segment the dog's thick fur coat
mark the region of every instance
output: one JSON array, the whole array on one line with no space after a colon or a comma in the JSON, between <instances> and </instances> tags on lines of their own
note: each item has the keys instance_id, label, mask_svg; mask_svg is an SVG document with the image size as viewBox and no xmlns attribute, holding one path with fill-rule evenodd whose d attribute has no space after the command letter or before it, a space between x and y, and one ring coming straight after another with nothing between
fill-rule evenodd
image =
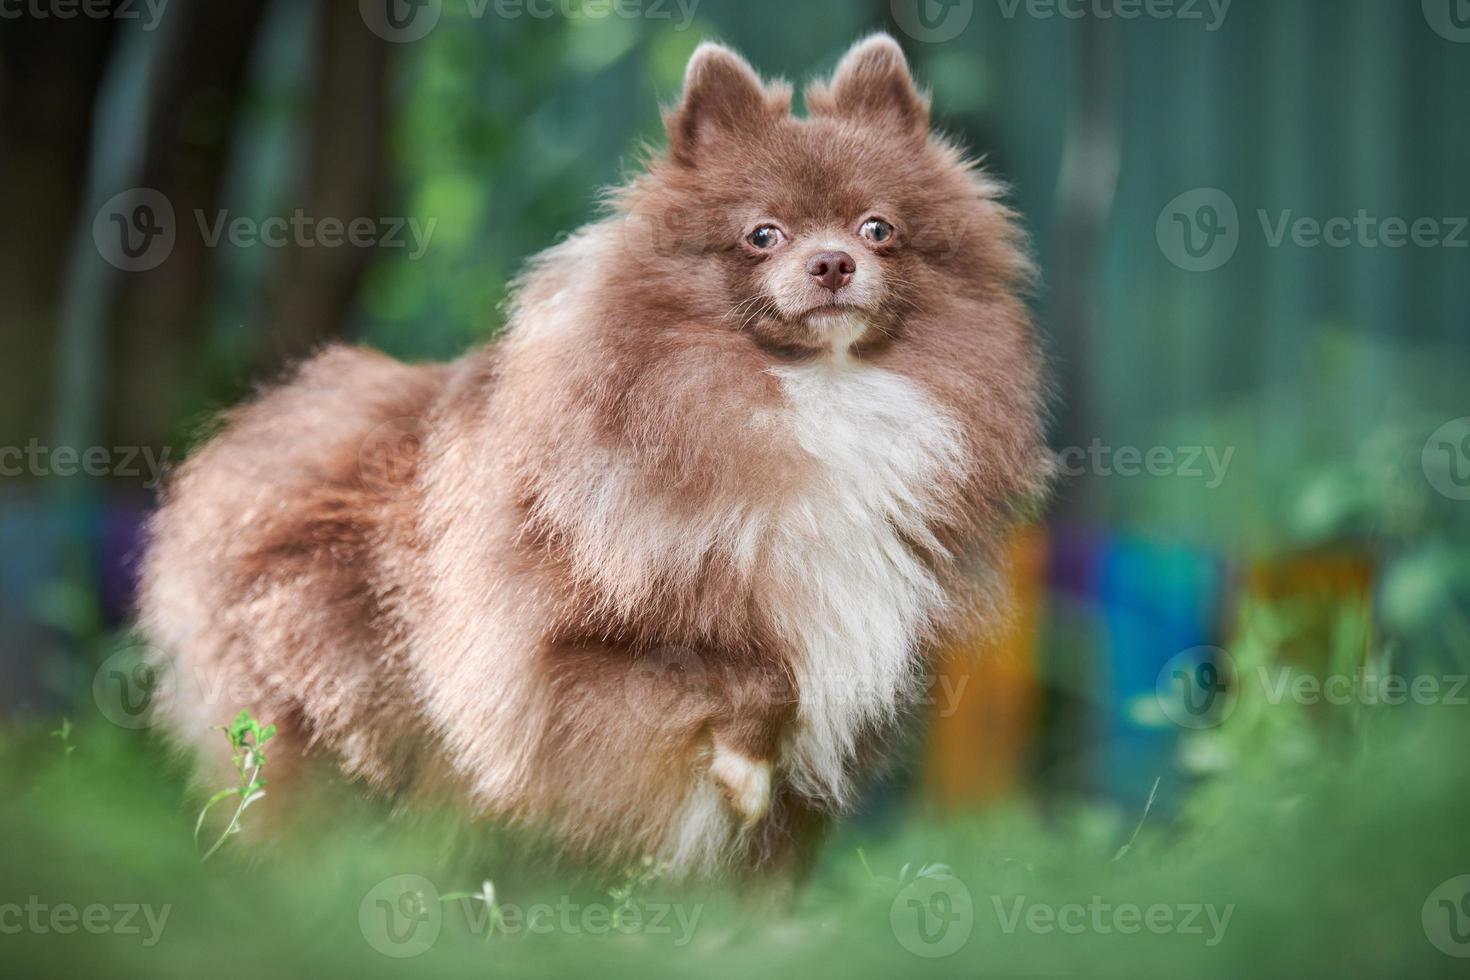
<instances>
[{"instance_id":1,"label":"dog's thick fur coat","mask_svg":"<svg viewBox=\"0 0 1470 980\"><path fill-rule=\"evenodd\" d=\"M854 800L945 632L970 616L1015 508L1041 494L1048 470L1039 427L1039 365L1022 299L1029 268L996 187L929 127L928 109L895 42L877 36L852 49L830 83L807 90L807 119L790 115L790 88L765 84L728 49L706 44L692 58L681 102L666 115L670 146L614 196L610 215L539 257L519 285L507 335L451 365L408 366L360 349L329 348L242 409L173 478L152 528L141 599L141 627L181 674L170 724L191 745L243 708L280 727L280 765L315 754L387 794L447 788L487 816L548 829L567 850L610 862L654 854L686 873L740 872L798 864L817 829ZM848 257L856 270L839 290L812 278L814 253Z\"/></svg>"}]
</instances>

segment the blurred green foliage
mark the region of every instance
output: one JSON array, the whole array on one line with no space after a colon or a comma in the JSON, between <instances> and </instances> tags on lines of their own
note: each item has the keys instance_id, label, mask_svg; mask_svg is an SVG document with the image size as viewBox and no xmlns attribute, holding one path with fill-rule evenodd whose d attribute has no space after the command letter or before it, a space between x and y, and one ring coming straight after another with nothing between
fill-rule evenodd
<instances>
[{"instance_id":1,"label":"blurred green foliage","mask_svg":"<svg viewBox=\"0 0 1470 980\"><path fill-rule=\"evenodd\" d=\"M1065 976L1458 976L1459 963L1434 947L1421 920L1432 890L1470 866L1466 709L1447 705L1412 713L1381 706L1366 710L1346 740L1298 705L1259 702L1238 709L1218 733L1237 755L1197 796L1183 819L1170 827L1140 814L1074 806L1046 817L1022 805L944 821L917 808L879 834L850 829L829 843L814 879L792 902L668 884L647 868L606 878L540 865L483 828L467 830L451 813L404 815L326 784L309 804L270 797L252 812L257 819L280 820L270 807L294 806L292 831L267 849L252 846L249 832L207 866L198 862L181 772L146 736L88 722L71 733L74 755L40 732L12 732L0 741L0 837L30 845L0 848L5 901L172 907L155 945L142 936L25 930L0 938L6 971L18 976L67 975L94 968L116 977L194 977L215 968L227 975L606 976ZM408 874L423 876L444 900L437 939L414 959L391 959L372 919L383 882ZM953 922L968 935L949 956L928 959L905 918L917 889L938 877L952 894L958 881L972 908ZM650 909L676 902L688 929L617 929L549 913L542 931L512 917L487 934L486 896L503 912L523 913L535 905ZM1068 906L1114 908L1174 907L1174 929L1125 931L1109 913L1060 912ZM1063 918L1015 921L1015 912L1039 906ZM1143 829L1121 853L1141 815Z\"/></svg>"}]
</instances>

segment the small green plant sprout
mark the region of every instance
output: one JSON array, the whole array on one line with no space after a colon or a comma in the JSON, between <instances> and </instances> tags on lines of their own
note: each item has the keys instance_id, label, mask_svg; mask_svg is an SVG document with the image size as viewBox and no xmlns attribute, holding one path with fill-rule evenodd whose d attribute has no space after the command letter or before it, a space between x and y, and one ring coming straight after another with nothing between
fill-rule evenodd
<instances>
[{"instance_id":1,"label":"small green plant sprout","mask_svg":"<svg viewBox=\"0 0 1470 980\"><path fill-rule=\"evenodd\" d=\"M59 729L50 733L50 736L59 739L63 747L63 755L66 766L69 771L71 757L76 747L70 743L70 739L73 728L69 718L64 717Z\"/></svg>"},{"instance_id":2,"label":"small green plant sprout","mask_svg":"<svg viewBox=\"0 0 1470 980\"><path fill-rule=\"evenodd\" d=\"M215 855L229 838L241 832L241 818L248 808L265 797L266 780L261 774L266 761L263 748L275 735L277 730L275 725L262 726L243 710L230 725L216 727L229 739L234 763L239 775L239 785L216 792L206 803L197 820L194 835L196 848L200 846L200 838L207 816L216 805L232 798L239 799L235 810L223 832L201 858L201 863L206 862Z\"/></svg>"},{"instance_id":3,"label":"small green plant sprout","mask_svg":"<svg viewBox=\"0 0 1470 980\"><path fill-rule=\"evenodd\" d=\"M486 909L486 917L484 933L484 941L488 943L493 936L500 922L501 911L496 899L496 892L493 882L487 879L483 882L480 892L459 892L442 895L440 899L441 903L458 902L482 902Z\"/></svg>"},{"instance_id":4,"label":"small green plant sprout","mask_svg":"<svg viewBox=\"0 0 1470 980\"><path fill-rule=\"evenodd\" d=\"M620 929L628 919L629 914L639 915L635 898L637 890L659 879L669 871L668 862L658 862L651 856L645 854L639 866L628 869L621 884L609 890L609 895L613 903L613 929Z\"/></svg>"},{"instance_id":5,"label":"small green plant sprout","mask_svg":"<svg viewBox=\"0 0 1470 980\"><path fill-rule=\"evenodd\" d=\"M905 863L900 869L896 878L874 874L863 849L859 847L856 852L859 860L870 881L890 886L903 886L922 879L935 878L949 878L954 877L952 869L948 865L940 863L930 863L921 865L916 868L912 863Z\"/></svg>"},{"instance_id":6,"label":"small green plant sprout","mask_svg":"<svg viewBox=\"0 0 1470 980\"><path fill-rule=\"evenodd\" d=\"M1129 853L1136 842L1147 820L1152 809L1155 804L1162 777L1156 777L1141 815L1128 841L1120 847L1111 860L1116 863L1121 860Z\"/></svg>"}]
</instances>

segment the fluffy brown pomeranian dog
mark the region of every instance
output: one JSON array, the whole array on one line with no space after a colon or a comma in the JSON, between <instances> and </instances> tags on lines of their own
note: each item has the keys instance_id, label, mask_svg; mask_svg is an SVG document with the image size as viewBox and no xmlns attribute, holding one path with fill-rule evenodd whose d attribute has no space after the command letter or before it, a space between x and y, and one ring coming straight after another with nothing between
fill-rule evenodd
<instances>
[{"instance_id":1,"label":"fluffy brown pomeranian dog","mask_svg":"<svg viewBox=\"0 0 1470 980\"><path fill-rule=\"evenodd\" d=\"M1043 492L1050 466L1041 437L1039 360L1021 295L1031 271L999 189L951 142L930 132L928 108L895 41L876 35L850 50L830 80L805 91L806 117L792 115L790 86L765 83L730 49L706 43L691 58L680 102L665 114L669 145L612 196L608 215L537 258L518 285L506 335L450 365L408 366L363 349L330 348L226 419L225 427L174 476L152 527L140 602L143 631L182 676L168 724L187 744L208 746L239 709L276 724L273 793L303 760L319 757L391 797L450 791L484 818L543 829L567 852L609 863L655 855L683 875L741 875L799 867L823 827L853 803L926 680L926 664L945 636L982 610L1006 526Z\"/></svg>"}]
</instances>

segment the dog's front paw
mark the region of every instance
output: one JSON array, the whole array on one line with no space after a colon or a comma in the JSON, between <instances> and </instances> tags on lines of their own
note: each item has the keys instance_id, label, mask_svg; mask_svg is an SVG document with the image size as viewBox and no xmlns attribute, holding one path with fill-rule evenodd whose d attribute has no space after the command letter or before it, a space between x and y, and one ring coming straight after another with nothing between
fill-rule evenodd
<instances>
[{"instance_id":1,"label":"dog's front paw","mask_svg":"<svg viewBox=\"0 0 1470 980\"><path fill-rule=\"evenodd\" d=\"M710 772L722 795L739 816L746 827L755 826L770 810L772 787L772 766L769 761L752 759L743 753L717 741Z\"/></svg>"}]
</instances>

